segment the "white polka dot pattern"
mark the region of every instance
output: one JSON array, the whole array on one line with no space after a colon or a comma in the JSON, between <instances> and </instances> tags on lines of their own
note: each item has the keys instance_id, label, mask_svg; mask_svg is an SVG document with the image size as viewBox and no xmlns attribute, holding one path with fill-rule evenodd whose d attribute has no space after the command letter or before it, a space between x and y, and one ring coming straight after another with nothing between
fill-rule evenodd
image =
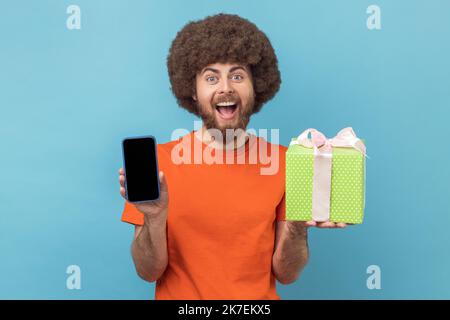
<instances>
[{"instance_id":1,"label":"white polka dot pattern","mask_svg":"<svg viewBox=\"0 0 450 320\"><path fill-rule=\"evenodd\" d=\"M363 222L365 199L365 158L359 151L349 148L333 148L330 214L330 221L360 224ZM307 221L312 220L312 197L314 158L312 149L296 145L291 145L286 154L286 219L290 220Z\"/></svg>"}]
</instances>

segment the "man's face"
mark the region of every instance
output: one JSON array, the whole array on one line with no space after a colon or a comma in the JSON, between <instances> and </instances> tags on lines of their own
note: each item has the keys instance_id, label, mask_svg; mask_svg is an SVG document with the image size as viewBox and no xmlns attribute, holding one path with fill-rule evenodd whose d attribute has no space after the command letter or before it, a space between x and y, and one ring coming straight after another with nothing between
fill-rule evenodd
<instances>
[{"instance_id":1,"label":"man's face","mask_svg":"<svg viewBox=\"0 0 450 320\"><path fill-rule=\"evenodd\" d=\"M199 109L199 113L207 129L214 128L221 130L225 136L225 129L236 129L240 128L245 130L253 110L254 100L254 90L250 70L244 65L232 63L216 63L207 66L196 75L196 94L193 98L197 101Z\"/></svg>"}]
</instances>

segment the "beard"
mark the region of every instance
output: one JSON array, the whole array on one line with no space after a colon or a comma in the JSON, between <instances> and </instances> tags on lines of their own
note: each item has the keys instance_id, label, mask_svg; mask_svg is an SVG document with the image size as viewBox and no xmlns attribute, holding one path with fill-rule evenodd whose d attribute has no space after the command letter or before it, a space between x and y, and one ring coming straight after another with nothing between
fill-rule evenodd
<instances>
[{"instance_id":1,"label":"beard","mask_svg":"<svg viewBox=\"0 0 450 320\"><path fill-rule=\"evenodd\" d=\"M200 116L206 129L217 129L221 131L223 139L223 142L225 145L227 136L226 132L230 129L234 130L241 129L245 131L250 120L250 118L253 113L254 99L250 99L247 105L240 105L237 111L237 122L233 124L220 125L217 120L215 112L216 112L215 107L202 106L200 103L197 103L199 116Z\"/></svg>"}]
</instances>

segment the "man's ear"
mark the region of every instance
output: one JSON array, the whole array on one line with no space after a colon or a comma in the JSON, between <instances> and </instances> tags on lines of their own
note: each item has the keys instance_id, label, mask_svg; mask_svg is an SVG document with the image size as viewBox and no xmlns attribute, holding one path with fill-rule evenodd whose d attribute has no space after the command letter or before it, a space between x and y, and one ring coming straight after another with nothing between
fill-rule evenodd
<instances>
[{"instance_id":1,"label":"man's ear","mask_svg":"<svg viewBox=\"0 0 450 320\"><path fill-rule=\"evenodd\" d=\"M197 95L194 93L192 96L193 100L196 101L197 101Z\"/></svg>"}]
</instances>

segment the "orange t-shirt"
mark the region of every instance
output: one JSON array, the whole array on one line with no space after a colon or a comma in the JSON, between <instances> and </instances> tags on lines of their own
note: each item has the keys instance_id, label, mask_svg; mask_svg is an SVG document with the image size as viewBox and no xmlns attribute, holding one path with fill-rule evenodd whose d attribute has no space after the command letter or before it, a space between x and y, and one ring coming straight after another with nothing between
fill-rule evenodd
<instances>
[{"instance_id":1,"label":"orange t-shirt","mask_svg":"<svg viewBox=\"0 0 450 320\"><path fill-rule=\"evenodd\" d=\"M192 131L180 139L157 145L159 170L165 173L168 187L169 201L167 224L168 266L156 283L155 299L280 299L276 292L276 284L272 269L272 259L274 248L276 220L285 220L285 157L286 147L268 142L263 138L254 136L242 147L236 151L222 151L222 162L211 164L211 157L207 160L209 155L220 159L221 153L199 140ZM122 221L138 225L143 225L143 214L132 204L125 200L125 206L122 216ZM261 174L263 168L267 169L272 166L270 173ZM239 157L246 160L244 164L238 163ZM180 165L180 155L186 157Z\"/></svg>"}]
</instances>

